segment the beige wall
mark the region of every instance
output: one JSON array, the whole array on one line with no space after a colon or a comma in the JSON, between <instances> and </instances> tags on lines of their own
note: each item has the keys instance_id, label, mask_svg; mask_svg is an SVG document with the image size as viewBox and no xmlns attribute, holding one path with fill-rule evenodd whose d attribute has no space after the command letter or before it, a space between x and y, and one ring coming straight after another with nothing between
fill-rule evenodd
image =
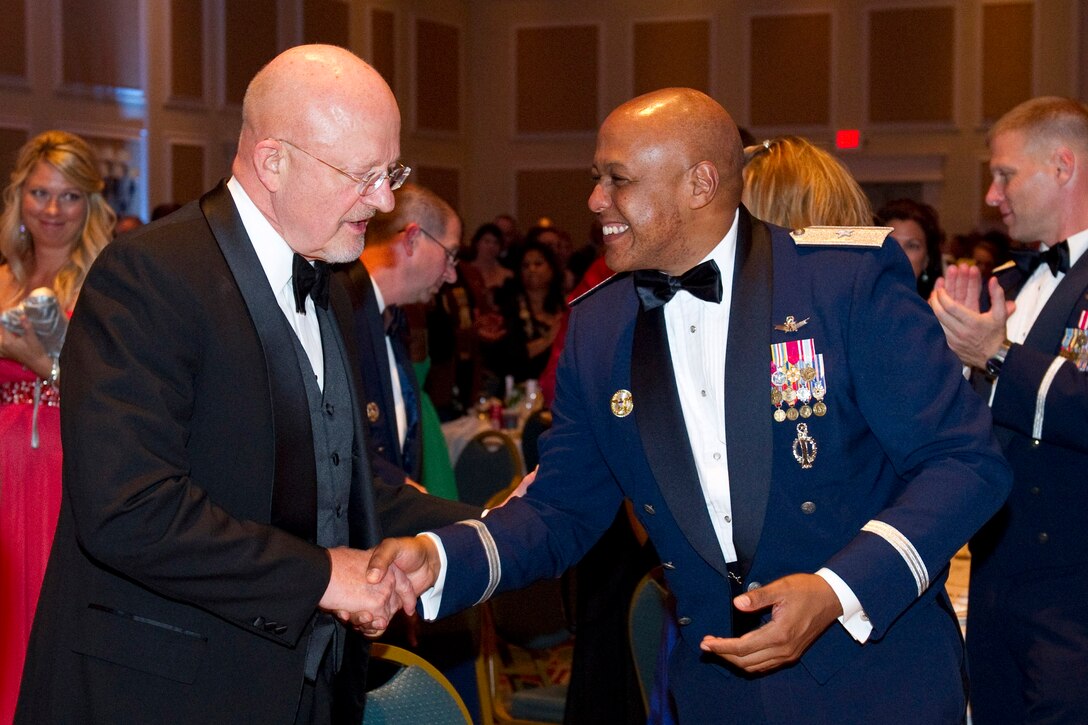
<instances>
[{"instance_id":1,"label":"beige wall","mask_svg":"<svg viewBox=\"0 0 1088 725\"><path fill-rule=\"evenodd\" d=\"M417 179L447 195L463 211L467 230L501 212L518 213L524 226L540 215L550 216L581 241L590 219L586 206L595 127L611 108L637 93L666 84L694 85L714 95L758 137L797 132L829 147L836 128L861 128L865 145L842 156L862 182L920 183L924 198L937 206L950 233L993 222L983 207L985 130L991 119L1025 96L1047 93L1088 96L1088 3L1070 0L596 0L199 0L0 0L6 23L0 34L0 158L7 158L22 139L45 128L62 127L92 137L134 169L139 211L210 185L227 173L240 118L238 100L250 73L280 48L312 40L347 44L386 74L403 108L403 160L417 168Z\"/></svg>"}]
</instances>

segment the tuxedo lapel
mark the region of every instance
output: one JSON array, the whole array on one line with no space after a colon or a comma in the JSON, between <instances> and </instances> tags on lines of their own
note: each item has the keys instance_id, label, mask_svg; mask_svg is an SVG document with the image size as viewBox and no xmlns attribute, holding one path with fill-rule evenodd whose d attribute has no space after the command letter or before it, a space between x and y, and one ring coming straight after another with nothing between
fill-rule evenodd
<instances>
[{"instance_id":1,"label":"tuxedo lapel","mask_svg":"<svg viewBox=\"0 0 1088 725\"><path fill-rule=\"evenodd\" d=\"M1028 347L1047 352L1056 352L1064 335L1071 311L1076 308L1078 301L1088 288L1088 253L1084 253L1072 267L1055 289L1032 326L1024 344Z\"/></svg>"},{"instance_id":2,"label":"tuxedo lapel","mask_svg":"<svg viewBox=\"0 0 1088 725\"><path fill-rule=\"evenodd\" d=\"M763 223L753 219L742 206L740 210L725 368L725 425L728 456L730 498L733 515L733 539L743 571L747 573L759 542L768 498L772 471L770 454L772 434L769 401L769 370L773 293L772 252L769 231Z\"/></svg>"},{"instance_id":3,"label":"tuxedo lapel","mask_svg":"<svg viewBox=\"0 0 1088 725\"><path fill-rule=\"evenodd\" d=\"M703 558L724 577L728 576L725 560L711 522L697 472L681 409L670 353L662 305L648 312L640 308L637 314L632 353L631 376L635 419L649 466L680 529Z\"/></svg>"},{"instance_id":4,"label":"tuxedo lapel","mask_svg":"<svg viewBox=\"0 0 1088 725\"><path fill-rule=\"evenodd\" d=\"M263 349L268 381L275 441L273 486L270 499L270 523L309 541L316 540L317 489L312 430L304 383L291 337L292 332L277 302L225 184L221 184L200 199L200 207L237 284L254 324Z\"/></svg>"}]
</instances>

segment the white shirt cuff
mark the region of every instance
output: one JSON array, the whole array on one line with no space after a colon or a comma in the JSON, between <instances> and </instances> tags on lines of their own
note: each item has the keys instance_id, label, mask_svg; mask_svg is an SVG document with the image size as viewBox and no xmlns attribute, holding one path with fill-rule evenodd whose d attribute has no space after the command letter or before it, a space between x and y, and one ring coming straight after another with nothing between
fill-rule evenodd
<instances>
[{"instance_id":1,"label":"white shirt cuff","mask_svg":"<svg viewBox=\"0 0 1088 725\"><path fill-rule=\"evenodd\" d=\"M825 567L817 571L816 575L824 579L831 586L839 601L844 614L837 618L840 623L855 640L863 644L868 640L873 628L858 599L850 587L837 574Z\"/></svg>"},{"instance_id":2,"label":"white shirt cuff","mask_svg":"<svg viewBox=\"0 0 1088 725\"><path fill-rule=\"evenodd\" d=\"M440 570L437 578L433 586L423 592L420 596L420 600L423 607L423 618L428 621L434 621L437 617L440 607L447 567L447 559L443 544L439 536L429 532L425 532L417 535L429 538L435 543L440 559Z\"/></svg>"}]
</instances>

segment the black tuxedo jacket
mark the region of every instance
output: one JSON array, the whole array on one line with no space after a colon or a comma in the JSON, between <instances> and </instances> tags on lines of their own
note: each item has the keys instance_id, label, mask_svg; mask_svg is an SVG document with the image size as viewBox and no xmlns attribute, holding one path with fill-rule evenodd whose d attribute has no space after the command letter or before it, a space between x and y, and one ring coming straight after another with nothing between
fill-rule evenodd
<instances>
[{"instance_id":1,"label":"black tuxedo jacket","mask_svg":"<svg viewBox=\"0 0 1088 725\"><path fill-rule=\"evenodd\" d=\"M291 722L299 699L309 623L331 575L326 552L315 544L316 473L306 397L291 334L224 184L203 199L107 248L90 271L70 325L62 363L64 368L62 426L65 450L62 512L32 634L16 721L21 722ZM352 451L351 544L372 547L384 534L409 534L440 521L455 521L473 510L424 497L404 486L391 487L372 481L357 390L352 390L356 436ZM341 286L333 284L331 307L349 353L355 350L350 302ZM365 659L365 647L352 647L355 660Z\"/></svg>"},{"instance_id":2,"label":"black tuxedo jacket","mask_svg":"<svg viewBox=\"0 0 1088 725\"><path fill-rule=\"evenodd\" d=\"M398 374L389 366L382 313L379 308L371 277L362 262L358 261L337 267L336 273L349 293L354 313L354 329L361 370L361 390L371 458L375 473L389 484L402 484L406 474L419 483L422 475L422 435L417 434L410 442L411 468L406 467L397 427L392 376ZM422 393L413 373L411 381L415 394L417 420L422 420L419 405Z\"/></svg>"},{"instance_id":3,"label":"black tuxedo jacket","mask_svg":"<svg viewBox=\"0 0 1088 725\"><path fill-rule=\"evenodd\" d=\"M1023 344L1011 347L996 385L992 405L995 433L1014 472L1013 489L1006 504L972 541L972 588L977 574L980 586L992 578L996 581L1020 574L1064 567L1080 567L1088 562L1088 534L1085 529L1083 512L1088 505L1088 488L1084 484L1088 463L1088 374L1059 356L1066 329L1076 326L1088 307L1088 254L1082 254L1046 302ZM1016 299L1027 278L1012 264L994 271L1008 298ZM989 385L982 391L989 396Z\"/></svg>"}]
</instances>

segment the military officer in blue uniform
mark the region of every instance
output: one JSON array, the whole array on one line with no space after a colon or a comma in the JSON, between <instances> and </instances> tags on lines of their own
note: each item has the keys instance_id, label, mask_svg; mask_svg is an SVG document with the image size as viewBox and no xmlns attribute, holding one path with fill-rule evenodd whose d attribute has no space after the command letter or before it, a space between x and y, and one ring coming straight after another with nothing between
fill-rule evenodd
<instances>
[{"instance_id":1,"label":"military officer in blue uniform","mask_svg":"<svg viewBox=\"0 0 1088 725\"><path fill-rule=\"evenodd\" d=\"M965 714L964 645L944 587L949 559L1002 503L1011 476L992 435L989 413L967 385L933 315L917 295L908 261L883 228L811 228L792 232L754 220L740 204L742 151L736 125L718 102L692 89L665 89L630 100L609 114L598 135L589 205L603 225L607 263L620 273L575 304L558 377L553 429L543 443L539 473L527 495L478 521L452 525L421 537L385 541L372 559L372 578L390 561L411 576L428 614L444 615L542 577L554 576L578 560L606 528L623 498L629 498L659 553L675 600L680 639L669 658L669 689L680 722L960 722Z\"/></svg>"},{"instance_id":2,"label":"military officer in blue uniform","mask_svg":"<svg viewBox=\"0 0 1088 725\"><path fill-rule=\"evenodd\" d=\"M1009 501L971 542L972 564L967 637L972 686L972 715L976 725L997 723L1088 722L1088 690L1083 685L1088 660L1088 547L1084 516L1088 503L1088 434L1088 176L1088 107L1069 98L1041 97L1020 104L996 122L989 135L992 181L985 200L1000 211L1012 237L1022 242L1042 242L1041 251L1021 251L990 279L982 313L978 303L981 283L977 270L950 268L931 301L951 345L965 364L973 367L983 398L990 401L996 433L1015 475Z\"/></svg>"}]
</instances>

